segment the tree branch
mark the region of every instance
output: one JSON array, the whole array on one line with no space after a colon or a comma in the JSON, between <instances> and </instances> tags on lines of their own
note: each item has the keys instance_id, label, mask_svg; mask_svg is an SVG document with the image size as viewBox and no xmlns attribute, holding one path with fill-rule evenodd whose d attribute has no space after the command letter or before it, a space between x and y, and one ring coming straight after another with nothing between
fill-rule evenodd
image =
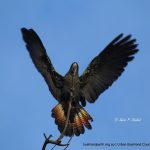
<instances>
[{"instance_id":1,"label":"tree branch","mask_svg":"<svg viewBox=\"0 0 150 150\"><path fill-rule=\"evenodd\" d=\"M49 144L54 144L60 146L68 146L68 144L61 144L61 142L59 142L56 140L57 141L51 140L49 139L53 136L51 135L48 137L47 138L45 133L44 135L45 139L45 141L43 145L42 150L45 150L48 143Z\"/></svg>"}]
</instances>

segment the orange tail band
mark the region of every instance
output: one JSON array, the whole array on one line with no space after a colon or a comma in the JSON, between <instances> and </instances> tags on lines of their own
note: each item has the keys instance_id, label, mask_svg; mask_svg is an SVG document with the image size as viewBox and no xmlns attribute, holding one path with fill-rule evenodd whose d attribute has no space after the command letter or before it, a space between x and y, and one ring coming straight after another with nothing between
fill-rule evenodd
<instances>
[{"instance_id":1,"label":"orange tail band","mask_svg":"<svg viewBox=\"0 0 150 150\"><path fill-rule=\"evenodd\" d=\"M69 122L65 135L68 136L72 136L74 133L76 136L80 136L79 135L84 133L85 129L84 131L84 126L89 129L93 128L92 127L90 123L89 122L89 121L93 121L92 117L88 114L86 110L80 106L81 107L76 108L72 108L70 114ZM65 126L66 118L65 113L66 115L65 110L67 110L63 108L64 106L64 105L60 103L56 105L52 110L52 117L55 118L55 122L58 126L59 131L62 132Z\"/></svg>"}]
</instances>

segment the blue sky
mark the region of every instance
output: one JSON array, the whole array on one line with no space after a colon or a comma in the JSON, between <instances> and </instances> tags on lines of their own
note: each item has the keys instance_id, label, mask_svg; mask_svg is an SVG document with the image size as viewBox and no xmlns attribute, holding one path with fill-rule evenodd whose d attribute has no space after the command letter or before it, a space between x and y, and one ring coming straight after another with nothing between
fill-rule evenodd
<instances>
[{"instance_id":1,"label":"blue sky","mask_svg":"<svg viewBox=\"0 0 150 150\"><path fill-rule=\"evenodd\" d=\"M149 128L150 124L149 110L150 102L149 86L150 84L150 63L149 59L150 55L149 47L150 29L150 1L146 0L141 1L139 0L115 0L111 1L105 0L42 0L31 0L21 1L17 0L11 1L6 0L1 2L0 9L0 17L1 21L0 26L0 70L1 68L0 78L0 150L40 150L44 140L43 133L52 134L55 140L59 133L53 119L51 117L51 110L57 103L48 90L47 86L41 75L37 71L32 63L26 50L25 45L21 38L20 28L24 27L28 28L32 28L38 33L44 44L56 70L63 75L67 72L72 62L77 61L80 67L79 72L81 74L87 66L93 57L94 57L116 36L122 32L126 35L131 33L139 45L140 52L136 56L135 60L129 64L125 71L118 81L113 84L113 86L99 97L95 104L88 104L86 109L94 119L92 123L93 130L86 130L85 134L79 137L75 137L72 141L69 149L73 150L80 149L88 150L90 147L83 146L83 143L98 143L143 142L148 143L150 138ZM132 121L124 122L119 121L115 122L115 118L138 118L143 119L139 122ZM104 147L91 147L93 149L104 149ZM139 147L129 147L132 149L139 149ZM116 146L109 149L118 149ZM149 147L141 147L144 149L149 149ZM46 149L50 149L50 144ZM127 146L123 149L129 149ZM65 137L64 142L68 139ZM63 149L59 147L55 149Z\"/></svg>"}]
</instances>

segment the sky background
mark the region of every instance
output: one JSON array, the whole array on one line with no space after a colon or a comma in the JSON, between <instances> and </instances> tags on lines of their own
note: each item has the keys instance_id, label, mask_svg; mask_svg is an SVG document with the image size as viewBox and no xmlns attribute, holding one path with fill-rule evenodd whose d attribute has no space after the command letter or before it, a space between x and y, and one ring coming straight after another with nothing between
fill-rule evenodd
<instances>
[{"instance_id":1,"label":"sky background","mask_svg":"<svg viewBox=\"0 0 150 150\"><path fill-rule=\"evenodd\" d=\"M51 115L51 110L57 103L50 93L46 84L42 77L37 71L32 63L27 51L21 35L20 28L24 27L29 28L33 28L39 35L56 70L63 75L67 72L72 62L77 61L80 67L79 72L81 74L93 58L114 38L120 33L131 34L136 38L140 50L133 62L130 63L121 77L115 82L111 88L102 94L94 104L87 104L86 110L90 113L94 120L92 123L93 130L86 130L84 135L73 138L69 149L74 150L81 149L85 150L94 149L119 149L116 147L91 147L83 146L83 143L115 143L126 142L135 143L139 142L150 143L150 134L149 130L150 124L150 86L150 51L149 47L150 39L150 0L111 0L48 0L27 0L23 1L17 0L10 1L6 0L1 0L0 7L0 84L0 150L41 150L44 140L43 133L52 134L54 140L58 137L59 133ZM115 121L115 118L138 118L143 119L139 122L130 121L126 122ZM139 147L124 147L121 149L139 149ZM141 147L144 149L149 149L149 147ZM53 146L49 145L46 150ZM63 143L68 139L64 138ZM62 146L55 149L62 149Z\"/></svg>"}]
</instances>

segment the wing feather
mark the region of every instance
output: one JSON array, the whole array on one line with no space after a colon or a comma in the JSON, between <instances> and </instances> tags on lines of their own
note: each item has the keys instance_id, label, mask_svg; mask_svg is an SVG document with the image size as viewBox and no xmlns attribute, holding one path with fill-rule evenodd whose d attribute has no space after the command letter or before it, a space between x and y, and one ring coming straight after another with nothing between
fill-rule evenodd
<instances>
[{"instance_id":1,"label":"wing feather","mask_svg":"<svg viewBox=\"0 0 150 150\"><path fill-rule=\"evenodd\" d=\"M129 61L133 60L134 56L134 54L138 52L137 45L136 43L135 45L136 40L135 39L131 39L131 35L129 35L123 38L123 34L120 34L97 56L93 59L84 72L83 75L80 76L81 88L83 94L86 100L87 100L92 103L97 99L99 95L111 86L114 81L118 79L118 78L122 73L127 65Z\"/></svg>"},{"instance_id":2,"label":"wing feather","mask_svg":"<svg viewBox=\"0 0 150 150\"><path fill-rule=\"evenodd\" d=\"M52 64L50 59L49 58L43 45L42 42L39 37L33 29L29 29L23 28L21 30L23 37L24 42L25 40L26 46L26 47L28 51L35 66L40 73L41 73L45 80L48 86L50 91L55 98L59 101L60 99L60 95L63 79L63 77L55 71L55 70Z\"/></svg>"}]
</instances>

